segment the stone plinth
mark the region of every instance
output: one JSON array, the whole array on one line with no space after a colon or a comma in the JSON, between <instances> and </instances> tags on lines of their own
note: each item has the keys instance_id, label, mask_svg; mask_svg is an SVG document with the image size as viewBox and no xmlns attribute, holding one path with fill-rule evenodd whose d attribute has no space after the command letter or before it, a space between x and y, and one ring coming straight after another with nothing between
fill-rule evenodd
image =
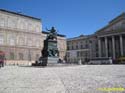
<instances>
[{"instance_id":1,"label":"stone plinth","mask_svg":"<svg viewBox=\"0 0 125 93\"><path fill-rule=\"evenodd\" d=\"M59 59L58 57L46 57L48 58L43 58L42 62L43 61L44 63L44 61L48 63L46 64L57 64Z\"/></svg>"}]
</instances>

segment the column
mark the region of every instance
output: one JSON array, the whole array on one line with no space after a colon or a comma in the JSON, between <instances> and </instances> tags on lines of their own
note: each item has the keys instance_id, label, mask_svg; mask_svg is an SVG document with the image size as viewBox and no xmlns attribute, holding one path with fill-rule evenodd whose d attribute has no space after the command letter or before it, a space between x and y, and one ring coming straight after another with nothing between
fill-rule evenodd
<instances>
[{"instance_id":1,"label":"column","mask_svg":"<svg viewBox=\"0 0 125 93\"><path fill-rule=\"evenodd\" d=\"M98 52L100 58L101 56L101 40L102 39L98 38Z\"/></svg>"},{"instance_id":2,"label":"column","mask_svg":"<svg viewBox=\"0 0 125 93\"><path fill-rule=\"evenodd\" d=\"M89 47L90 55L90 59L93 57L92 52L93 52L92 49L92 41L90 39L89 43L90 49Z\"/></svg>"},{"instance_id":3,"label":"column","mask_svg":"<svg viewBox=\"0 0 125 93\"><path fill-rule=\"evenodd\" d=\"M120 51L122 57L123 55L123 39L121 34L120 36Z\"/></svg>"},{"instance_id":4,"label":"column","mask_svg":"<svg viewBox=\"0 0 125 93\"><path fill-rule=\"evenodd\" d=\"M108 57L108 46L107 37L105 37L105 57Z\"/></svg>"},{"instance_id":5,"label":"column","mask_svg":"<svg viewBox=\"0 0 125 93\"><path fill-rule=\"evenodd\" d=\"M115 55L116 57L115 52L115 39L113 35L112 37L112 46L113 50L112 48L113 52L113 59L115 59Z\"/></svg>"}]
</instances>

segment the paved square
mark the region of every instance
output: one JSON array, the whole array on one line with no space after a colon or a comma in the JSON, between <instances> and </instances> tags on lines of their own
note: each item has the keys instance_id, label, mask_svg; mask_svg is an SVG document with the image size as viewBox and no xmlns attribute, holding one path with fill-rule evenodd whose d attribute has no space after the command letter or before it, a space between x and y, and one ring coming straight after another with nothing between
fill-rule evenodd
<instances>
[{"instance_id":1,"label":"paved square","mask_svg":"<svg viewBox=\"0 0 125 93\"><path fill-rule=\"evenodd\" d=\"M79 66L75 66L59 67L47 67L43 68L31 67L27 67L9 66L5 66L5 67L0 69L0 93L125 93L125 91L123 92L103 92L98 90L98 88L104 88L121 87L125 88L125 65L83 65Z\"/></svg>"}]
</instances>

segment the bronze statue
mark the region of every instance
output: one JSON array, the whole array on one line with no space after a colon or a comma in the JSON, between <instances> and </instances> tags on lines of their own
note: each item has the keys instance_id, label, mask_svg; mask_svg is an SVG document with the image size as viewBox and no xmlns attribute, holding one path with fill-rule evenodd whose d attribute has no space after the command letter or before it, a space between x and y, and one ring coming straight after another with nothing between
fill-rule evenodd
<instances>
[{"instance_id":1,"label":"bronze statue","mask_svg":"<svg viewBox=\"0 0 125 93\"><path fill-rule=\"evenodd\" d=\"M57 33L54 27L52 27L51 30L46 29L49 31L50 31L48 35L47 34L47 39L55 40L53 39L57 40Z\"/></svg>"},{"instance_id":2,"label":"bronze statue","mask_svg":"<svg viewBox=\"0 0 125 93\"><path fill-rule=\"evenodd\" d=\"M47 66L48 63L54 63L52 62L57 63L58 62L59 54L58 48L57 45L57 33L54 27L53 26L50 30L46 29L49 31L50 31L48 35L47 36L46 40L44 40L44 46L41 52L42 54L42 56L38 59L40 60L36 61L36 63L32 65L39 66Z\"/></svg>"}]
</instances>

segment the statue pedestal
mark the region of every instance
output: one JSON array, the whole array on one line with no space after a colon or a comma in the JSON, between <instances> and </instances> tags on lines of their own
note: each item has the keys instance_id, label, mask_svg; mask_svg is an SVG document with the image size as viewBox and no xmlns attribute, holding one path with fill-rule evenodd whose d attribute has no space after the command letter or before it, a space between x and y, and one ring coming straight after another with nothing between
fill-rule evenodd
<instances>
[{"instance_id":1,"label":"statue pedestal","mask_svg":"<svg viewBox=\"0 0 125 93\"><path fill-rule=\"evenodd\" d=\"M59 58L57 57L47 57L43 58L36 63L32 64L32 66L44 66L51 65L49 66L53 65L58 64Z\"/></svg>"},{"instance_id":2,"label":"statue pedestal","mask_svg":"<svg viewBox=\"0 0 125 93\"><path fill-rule=\"evenodd\" d=\"M59 58L57 57L45 57L47 58L42 58L42 61L43 65L47 66L48 65L53 64L53 65L58 63Z\"/></svg>"},{"instance_id":3,"label":"statue pedestal","mask_svg":"<svg viewBox=\"0 0 125 93\"><path fill-rule=\"evenodd\" d=\"M44 46L41 52L42 52L42 55L39 59L35 64L32 65L37 66L46 66L50 64L57 64L59 60L59 53L57 45L57 33L55 29L54 28L53 26L52 29L51 29L49 34L47 36L46 40L44 40Z\"/></svg>"}]
</instances>

